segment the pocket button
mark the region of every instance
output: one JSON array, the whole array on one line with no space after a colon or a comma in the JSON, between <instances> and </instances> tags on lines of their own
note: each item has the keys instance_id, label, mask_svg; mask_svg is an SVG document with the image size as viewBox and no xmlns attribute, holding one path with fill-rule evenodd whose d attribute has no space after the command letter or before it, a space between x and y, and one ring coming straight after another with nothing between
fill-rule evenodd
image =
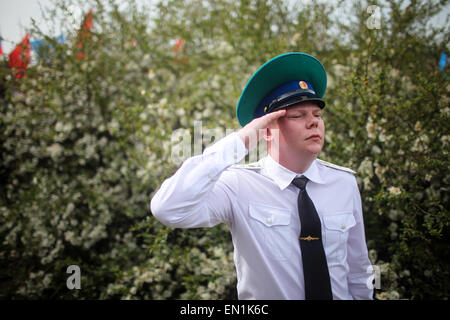
<instances>
[{"instance_id":1,"label":"pocket button","mask_svg":"<svg viewBox=\"0 0 450 320\"><path fill-rule=\"evenodd\" d=\"M341 227L342 230L345 230L346 226L345 224L342 224Z\"/></svg>"}]
</instances>

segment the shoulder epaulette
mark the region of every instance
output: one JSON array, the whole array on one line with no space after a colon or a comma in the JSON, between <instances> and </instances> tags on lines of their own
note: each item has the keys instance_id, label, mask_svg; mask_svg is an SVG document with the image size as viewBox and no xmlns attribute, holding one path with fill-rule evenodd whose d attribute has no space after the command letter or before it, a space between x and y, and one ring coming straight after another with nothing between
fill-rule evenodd
<instances>
[{"instance_id":1,"label":"shoulder epaulette","mask_svg":"<svg viewBox=\"0 0 450 320\"><path fill-rule=\"evenodd\" d=\"M316 159L318 162L326 166L339 170L351 173L351 174L355 174L357 173L353 170L349 168L341 166L336 165L320 159Z\"/></svg>"},{"instance_id":2,"label":"shoulder epaulette","mask_svg":"<svg viewBox=\"0 0 450 320\"><path fill-rule=\"evenodd\" d=\"M247 169L260 169L262 168L260 164L257 162L253 162L255 163L243 164L236 164L231 166L232 168Z\"/></svg>"}]
</instances>

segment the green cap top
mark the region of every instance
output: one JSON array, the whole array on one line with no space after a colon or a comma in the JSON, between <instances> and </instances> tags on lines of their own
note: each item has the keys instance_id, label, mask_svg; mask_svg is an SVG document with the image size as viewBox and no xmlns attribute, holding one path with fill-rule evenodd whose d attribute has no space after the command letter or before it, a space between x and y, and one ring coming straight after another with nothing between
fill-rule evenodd
<instances>
[{"instance_id":1,"label":"green cap top","mask_svg":"<svg viewBox=\"0 0 450 320\"><path fill-rule=\"evenodd\" d=\"M260 67L250 79L243 91L237 105L236 114L240 125L244 126L255 118L255 112L265 97L275 89L288 82L295 81L306 81L312 84L317 98L322 98L326 90L327 82L327 77L326 72L321 62L314 57L304 53L293 52L278 56L270 60Z\"/></svg>"}]
</instances>

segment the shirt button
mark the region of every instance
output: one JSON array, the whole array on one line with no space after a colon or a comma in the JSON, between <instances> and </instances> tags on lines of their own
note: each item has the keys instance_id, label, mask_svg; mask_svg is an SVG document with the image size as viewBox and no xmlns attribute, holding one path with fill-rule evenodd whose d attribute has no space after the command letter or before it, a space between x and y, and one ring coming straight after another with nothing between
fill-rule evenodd
<instances>
[{"instance_id":1,"label":"shirt button","mask_svg":"<svg viewBox=\"0 0 450 320\"><path fill-rule=\"evenodd\" d=\"M269 217L271 218L267 218L266 221L268 223L272 223L273 221L273 217Z\"/></svg>"},{"instance_id":2,"label":"shirt button","mask_svg":"<svg viewBox=\"0 0 450 320\"><path fill-rule=\"evenodd\" d=\"M346 225L344 224L343 225L342 223L341 228L343 231L346 227Z\"/></svg>"}]
</instances>

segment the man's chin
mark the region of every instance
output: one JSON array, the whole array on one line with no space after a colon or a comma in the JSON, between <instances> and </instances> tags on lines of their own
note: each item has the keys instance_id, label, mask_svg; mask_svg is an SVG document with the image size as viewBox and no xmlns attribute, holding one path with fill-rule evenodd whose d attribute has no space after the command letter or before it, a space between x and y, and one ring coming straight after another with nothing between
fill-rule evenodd
<instances>
[{"instance_id":1,"label":"man's chin","mask_svg":"<svg viewBox=\"0 0 450 320\"><path fill-rule=\"evenodd\" d=\"M317 156L321 153L322 149L321 146L319 149L319 147L317 148L309 148L306 153L310 153L312 155Z\"/></svg>"}]
</instances>

